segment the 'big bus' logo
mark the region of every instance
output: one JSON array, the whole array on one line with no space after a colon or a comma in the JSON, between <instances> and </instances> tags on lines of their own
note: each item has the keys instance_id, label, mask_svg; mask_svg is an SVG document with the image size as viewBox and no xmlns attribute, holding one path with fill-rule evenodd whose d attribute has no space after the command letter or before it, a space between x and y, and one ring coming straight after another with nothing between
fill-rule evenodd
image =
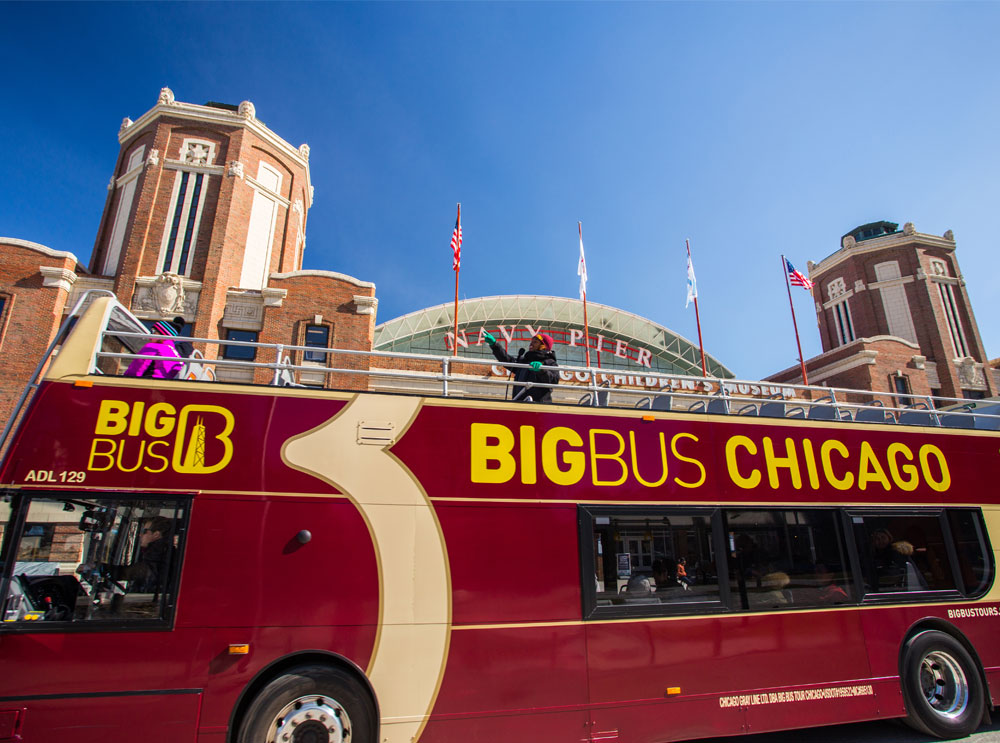
<instances>
[{"instance_id":1,"label":"'big bus' logo","mask_svg":"<svg viewBox=\"0 0 1000 743\"><path fill-rule=\"evenodd\" d=\"M139 469L152 473L163 472L169 468L178 473L209 474L223 469L232 460L233 444L229 437L234 428L234 415L227 409L218 405L198 404L184 405L178 410L171 403L161 402L147 406L142 400L131 403L109 399L101 402L90 450L87 469L91 471L110 471L133 472Z\"/></svg>"}]
</instances>

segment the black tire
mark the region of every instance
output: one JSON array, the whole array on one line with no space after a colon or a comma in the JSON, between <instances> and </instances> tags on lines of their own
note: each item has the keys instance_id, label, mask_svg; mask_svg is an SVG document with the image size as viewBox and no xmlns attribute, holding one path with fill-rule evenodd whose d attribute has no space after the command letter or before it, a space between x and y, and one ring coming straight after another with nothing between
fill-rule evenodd
<instances>
[{"instance_id":1,"label":"black tire","mask_svg":"<svg viewBox=\"0 0 1000 743\"><path fill-rule=\"evenodd\" d=\"M322 665L307 665L294 668L271 681L254 697L239 726L238 743L375 743L376 722L374 705L366 689L348 673L340 669Z\"/></svg>"},{"instance_id":2,"label":"black tire","mask_svg":"<svg viewBox=\"0 0 1000 743\"><path fill-rule=\"evenodd\" d=\"M908 716L905 721L919 731L944 739L967 737L978 728L983 718L985 707L984 691L977 665L963 645L950 635L939 631L925 631L915 636L908 642L904 651L901 670L901 683Z\"/></svg>"}]
</instances>

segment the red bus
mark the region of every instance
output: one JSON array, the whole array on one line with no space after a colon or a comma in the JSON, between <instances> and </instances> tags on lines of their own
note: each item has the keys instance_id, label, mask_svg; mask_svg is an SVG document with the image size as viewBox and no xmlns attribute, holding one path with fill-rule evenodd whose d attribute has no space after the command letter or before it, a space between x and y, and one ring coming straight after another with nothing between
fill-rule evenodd
<instances>
[{"instance_id":1,"label":"red bus","mask_svg":"<svg viewBox=\"0 0 1000 743\"><path fill-rule=\"evenodd\" d=\"M552 741L649 743L899 717L940 738L965 736L978 727L1000 696L1000 599L993 542L1000 539L998 411L983 401L950 411L872 405L873 394L830 391L781 401L714 399L692 406L673 391L603 406L538 405L453 396L461 380L447 380L449 397L211 382L192 364L178 380L148 380L115 375L149 332L109 297L92 300L50 361L8 445L1 471L0 741L189 741L226 743ZM275 365L274 380L287 380L288 363Z\"/></svg>"}]
</instances>

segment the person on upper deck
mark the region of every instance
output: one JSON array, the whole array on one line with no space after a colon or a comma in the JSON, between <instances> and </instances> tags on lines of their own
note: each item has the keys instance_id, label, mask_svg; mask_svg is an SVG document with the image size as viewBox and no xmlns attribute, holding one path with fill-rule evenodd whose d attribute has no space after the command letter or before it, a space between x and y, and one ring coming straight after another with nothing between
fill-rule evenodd
<instances>
[{"instance_id":1,"label":"person on upper deck","mask_svg":"<svg viewBox=\"0 0 1000 743\"><path fill-rule=\"evenodd\" d=\"M530 365L530 368L508 368L514 375L515 382L519 384L513 388L512 399L518 401L551 402L551 387L532 386L539 384L557 384L559 380L556 357L552 349L554 344L553 338L547 334L539 333L532 337L527 352L523 348L519 350L517 356L513 357L497 344L496 337L484 331L483 336L489 345L495 358L506 365L512 363Z\"/></svg>"},{"instance_id":2,"label":"person on upper deck","mask_svg":"<svg viewBox=\"0 0 1000 743\"><path fill-rule=\"evenodd\" d=\"M176 319L170 322L160 321L153 323L152 329L159 337L154 337L143 346L139 353L144 356L155 356L161 358L141 358L135 359L130 363L125 372L125 376L161 379L172 379L176 377L182 368L183 364L173 339L178 337L183 326L182 322L178 328Z\"/></svg>"}]
</instances>

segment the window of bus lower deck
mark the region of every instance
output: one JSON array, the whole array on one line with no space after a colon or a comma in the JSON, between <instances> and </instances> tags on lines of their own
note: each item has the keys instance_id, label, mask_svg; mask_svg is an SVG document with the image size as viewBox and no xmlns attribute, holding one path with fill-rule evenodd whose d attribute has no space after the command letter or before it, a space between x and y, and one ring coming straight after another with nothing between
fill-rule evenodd
<instances>
[{"instance_id":1,"label":"window of bus lower deck","mask_svg":"<svg viewBox=\"0 0 1000 743\"><path fill-rule=\"evenodd\" d=\"M866 602L973 598L983 595L992 583L993 571L991 552L979 509L947 508L922 509L853 509L848 512L852 526Z\"/></svg>"},{"instance_id":2,"label":"window of bus lower deck","mask_svg":"<svg viewBox=\"0 0 1000 743\"><path fill-rule=\"evenodd\" d=\"M734 608L753 611L796 609L853 604L857 602L856 588L853 580L841 511L833 508L771 508L723 508L729 566L729 578Z\"/></svg>"},{"instance_id":3,"label":"window of bus lower deck","mask_svg":"<svg viewBox=\"0 0 1000 743\"><path fill-rule=\"evenodd\" d=\"M581 506L579 511L583 618L603 618L726 611L728 588L723 567L720 575L719 558L723 545L719 510L714 508Z\"/></svg>"},{"instance_id":4,"label":"window of bus lower deck","mask_svg":"<svg viewBox=\"0 0 1000 743\"><path fill-rule=\"evenodd\" d=\"M28 631L106 628L110 625L167 628L172 620L190 498L148 495L76 493L72 494L22 491L4 496L0 509L0 524L3 528L0 626L2 630Z\"/></svg>"}]
</instances>

